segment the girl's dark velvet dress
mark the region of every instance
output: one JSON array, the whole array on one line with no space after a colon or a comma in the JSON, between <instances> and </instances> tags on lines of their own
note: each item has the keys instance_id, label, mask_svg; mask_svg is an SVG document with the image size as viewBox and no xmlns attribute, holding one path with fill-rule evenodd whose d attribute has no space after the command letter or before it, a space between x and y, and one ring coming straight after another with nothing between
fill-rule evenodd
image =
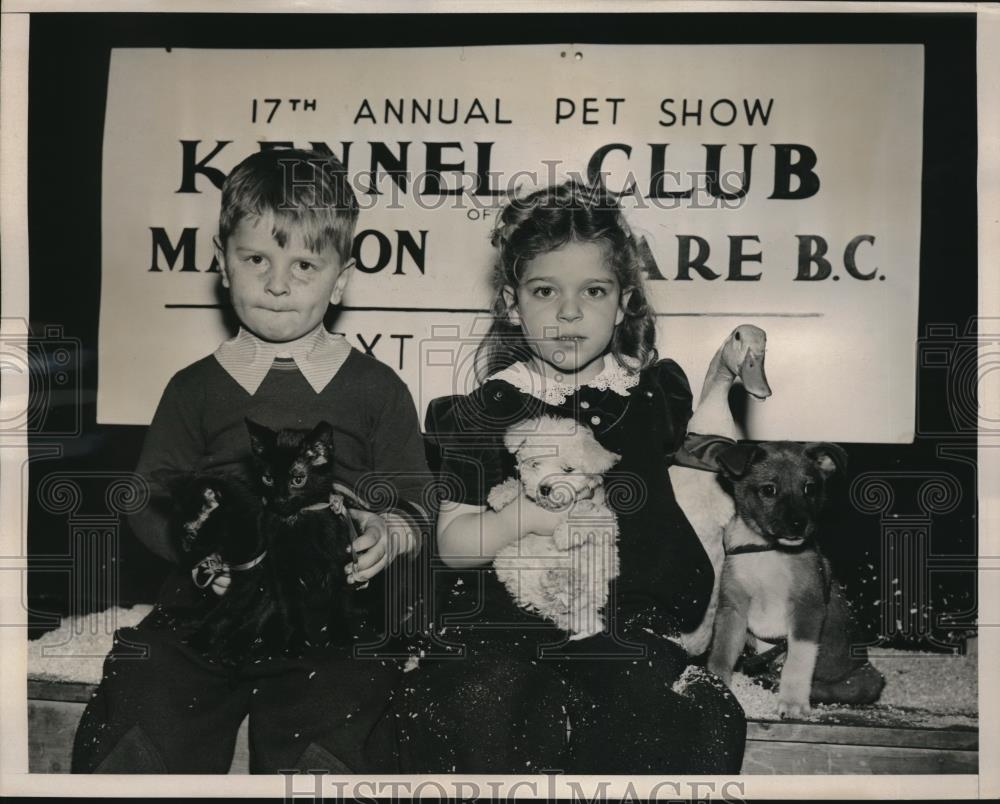
<instances>
[{"instance_id":1,"label":"girl's dark velvet dress","mask_svg":"<svg viewBox=\"0 0 1000 804\"><path fill-rule=\"evenodd\" d=\"M448 570L439 562L434 572L436 641L418 670L405 676L405 711L400 712L404 758L411 772L529 773L551 768L578 773L734 773L741 767L746 725L741 707L719 681L701 670L689 670L685 651L667 637L696 627L707 605L713 581L711 564L673 495L666 467L682 444L691 410L691 394L684 373L667 359L641 373L634 388L585 386L550 404L500 378L487 381L471 395L434 400L428 411L427 431L439 450L446 500L482 506L490 489L515 473L513 457L502 444L506 428L523 419L543 414L575 418L590 428L603 446L623 457L605 480L608 503L618 516L620 575L612 584L605 616L609 633L571 642L551 623L517 608L489 565L472 570Z\"/></svg>"}]
</instances>

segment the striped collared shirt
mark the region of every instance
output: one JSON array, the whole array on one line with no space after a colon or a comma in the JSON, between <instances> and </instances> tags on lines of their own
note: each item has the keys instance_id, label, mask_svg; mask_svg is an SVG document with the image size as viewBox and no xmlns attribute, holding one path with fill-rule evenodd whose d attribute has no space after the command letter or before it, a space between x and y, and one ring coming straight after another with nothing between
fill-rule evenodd
<instances>
[{"instance_id":1,"label":"striped collared shirt","mask_svg":"<svg viewBox=\"0 0 1000 804\"><path fill-rule=\"evenodd\" d=\"M291 358L314 390L318 393L329 384L352 350L343 335L330 334L321 323L314 331L292 342L276 344L261 340L244 328L233 338L221 344L213 355L229 375L251 395L256 393L276 358Z\"/></svg>"}]
</instances>

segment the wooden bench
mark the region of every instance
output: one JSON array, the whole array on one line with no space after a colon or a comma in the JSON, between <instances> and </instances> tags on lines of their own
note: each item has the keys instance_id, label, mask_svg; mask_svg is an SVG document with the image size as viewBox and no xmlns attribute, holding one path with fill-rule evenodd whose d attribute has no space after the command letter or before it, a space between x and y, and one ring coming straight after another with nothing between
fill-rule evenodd
<instances>
[{"instance_id":1,"label":"wooden bench","mask_svg":"<svg viewBox=\"0 0 1000 804\"><path fill-rule=\"evenodd\" d=\"M843 724L750 721L749 725L743 774L978 774L978 730L974 728L909 728L901 725L890 727L865 725L861 714L856 724ZM36 773L69 773L73 737L80 717L95 688L92 684L28 679L29 771ZM247 724L244 720L230 773L248 773Z\"/></svg>"},{"instance_id":2,"label":"wooden bench","mask_svg":"<svg viewBox=\"0 0 1000 804\"><path fill-rule=\"evenodd\" d=\"M87 703L94 693L97 685L77 682L39 680L28 677L28 715L29 773L70 773L73 741L77 725ZM248 773L249 765L247 734L247 720L241 726L233 762L229 772L234 774Z\"/></svg>"},{"instance_id":3,"label":"wooden bench","mask_svg":"<svg viewBox=\"0 0 1000 804\"><path fill-rule=\"evenodd\" d=\"M742 773L747 774L978 774L978 729L952 727L937 729L784 722L750 721Z\"/></svg>"}]
</instances>

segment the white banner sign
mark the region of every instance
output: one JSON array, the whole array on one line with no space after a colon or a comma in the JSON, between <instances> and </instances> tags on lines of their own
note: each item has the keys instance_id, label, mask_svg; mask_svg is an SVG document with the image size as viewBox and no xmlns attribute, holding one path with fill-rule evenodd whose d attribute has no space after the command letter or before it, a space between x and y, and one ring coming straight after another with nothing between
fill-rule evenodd
<instances>
[{"instance_id":1,"label":"white banner sign","mask_svg":"<svg viewBox=\"0 0 1000 804\"><path fill-rule=\"evenodd\" d=\"M412 390L421 415L431 397L472 389L470 352L488 324L489 231L507 192L535 188L572 175L601 180L620 196L630 222L655 259L649 278L661 353L680 362L697 397L712 355L735 326L751 322L768 332L766 370L774 396L748 406L749 438L909 443L914 425L921 191L923 51L918 45L744 46L541 46L358 50L115 50L112 54L104 141L102 267L98 418L101 423L148 424L168 377L232 335L211 243L217 229L221 180L246 155L263 147L326 147L347 164L363 207L355 243L359 265L333 328L399 372Z\"/></svg>"}]
</instances>

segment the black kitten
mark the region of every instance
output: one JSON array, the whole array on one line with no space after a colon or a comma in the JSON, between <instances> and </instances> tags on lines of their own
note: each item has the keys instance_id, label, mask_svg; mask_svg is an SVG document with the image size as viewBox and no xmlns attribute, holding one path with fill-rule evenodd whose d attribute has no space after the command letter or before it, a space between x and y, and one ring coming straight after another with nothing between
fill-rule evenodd
<instances>
[{"instance_id":1,"label":"black kitten","mask_svg":"<svg viewBox=\"0 0 1000 804\"><path fill-rule=\"evenodd\" d=\"M175 538L174 546L183 566L192 569L210 555L217 554L229 564L238 565L251 560L262 552L264 547L258 531L257 521L261 510L260 498L245 483L234 476L176 472L161 470L154 473L154 479L169 491L171 531Z\"/></svg>"},{"instance_id":2,"label":"black kitten","mask_svg":"<svg viewBox=\"0 0 1000 804\"><path fill-rule=\"evenodd\" d=\"M350 604L351 595L344 571L352 535L346 511L338 515L329 508L333 481L332 425L322 421L311 430L273 430L247 420L252 452L255 490L235 478L195 474L159 474L156 478L170 490L173 504L173 529L183 564L195 571L195 582L207 589L211 580L211 568L203 559L215 553L230 567L230 585L222 597L207 592L208 610L196 620L187 644L204 655L228 665L239 665L253 658L279 654L294 655L312 647L346 643L358 612Z\"/></svg>"},{"instance_id":3,"label":"black kitten","mask_svg":"<svg viewBox=\"0 0 1000 804\"><path fill-rule=\"evenodd\" d=\"M322 421L310 431L288 429L272 430L247 419L252 452L263 501L260 529L266 545L274 602L281 633L276 635L262 634L269 644L294 653L313 647L343 642L350 634L351 597L344 570L350 559L352 532L345 509L339 516L330 509L330 499L334 478L332 425Z\"/></svg>"},{"instance_id":4,"label":"black kitten","mask_svg":"<svg viewBox=\"0 0 1000 804\"><path fill-rule=\"evenodd\" d=\"M272 585L265 565L266 547L264 535L260 527L262 512L261 498L247 484L233 476L159 471L153 477L170 492L172 531L182 566L192 571L193 581L205 591L202 606L193 614L181 612L181 617L192 630L186 642L202 654L234 664L244 660L254 646L259 644L260 624L272 618L275 607L268 591ZM230 566L230 586L221 598L209 590L214 571L218 571L220 562Z\"/></svg>"}]
</instances>

